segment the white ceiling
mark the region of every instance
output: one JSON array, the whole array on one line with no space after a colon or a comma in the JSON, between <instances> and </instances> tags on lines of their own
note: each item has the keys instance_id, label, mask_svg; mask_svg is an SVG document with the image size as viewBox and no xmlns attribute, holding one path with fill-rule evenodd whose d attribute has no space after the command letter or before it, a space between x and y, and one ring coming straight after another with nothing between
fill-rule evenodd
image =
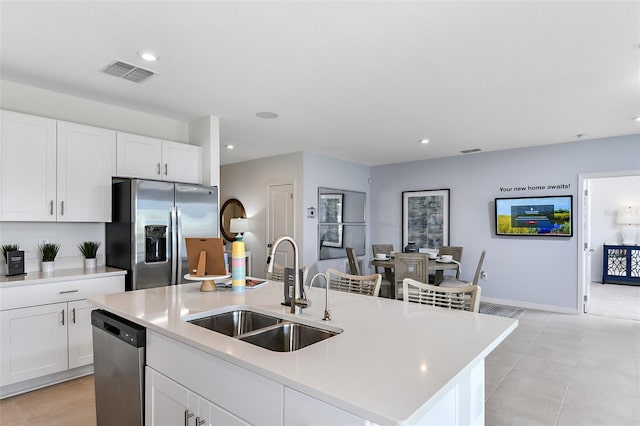
<instances>
[{"instance_id":1,"label":"white ceiling","mask_svg":"<svg viewBox=\"0 0 640 426\"><path fill-rule=\"evenodd\" d=\"M221 164L305 150L369 165L376 165L457 155L460 150L478 148L487 151L573 141L578 133L594 138L640 133L640 123L631 119L640 115L640 1L447 1L355 1L351 2L299 1L127 1L30 2L1 1L0 78L190 122L207 114L221 117L221 143L236 145L233 151L221 149ZM155 70L159 74L139 85L98 72L115 58ZM148 65L135 54L140 49L152 49L160 54L158 62ZM267 120L256 117L258 111L278 112L280 118ZM432 140L427 146L417 143L423 136Z\"/></svg>"}]
</instances>

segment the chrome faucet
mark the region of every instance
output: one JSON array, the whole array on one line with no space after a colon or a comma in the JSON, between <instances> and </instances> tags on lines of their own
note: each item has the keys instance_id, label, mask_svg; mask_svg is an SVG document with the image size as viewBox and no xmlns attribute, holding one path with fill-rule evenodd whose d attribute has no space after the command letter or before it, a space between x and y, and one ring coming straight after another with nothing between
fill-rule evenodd
<instances>
[{"instance_id":1,"label":"chrome faucet","mask_svg":"<svg viewBox=\"0 0 640 426\"><path fill-rule=\"evenodd\" d=\"M320 276L324 277L325 281L325 306L324 315L322 319L324 321L330 321L331 319L331 315L329 310L328 309L328 298L329 280L326 274L322 273L316 273L311 279L309 286L310 290L312 286L315 279Z\"/></svg>"},{"instance_id":2,"label":"chrome faucet","mask_svg":"<svg viewBox=\"0 0 640 426\"><path fill-rule=\"evenodd\" d=\"M304 294L300 294L301 288L299 274L299 252L298 247L292 237L286 236L281 236L276 239L272 245L271 252L267 259L267 272L272 273L273 269L275 254L278 247L282 242L287 241L292 245L294 258L294 277L293 290L291 296L291 313L294 314L299 313L300 309L296 310L296 308L307 307L312 303L304 297ZM287 284L285 281L285 287Z\"/></svg>"}]
</instances>

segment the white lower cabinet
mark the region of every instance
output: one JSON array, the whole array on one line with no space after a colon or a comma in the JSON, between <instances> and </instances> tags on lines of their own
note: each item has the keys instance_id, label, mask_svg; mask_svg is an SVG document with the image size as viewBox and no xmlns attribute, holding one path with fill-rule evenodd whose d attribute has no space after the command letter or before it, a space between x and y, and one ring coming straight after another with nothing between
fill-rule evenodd
<instances>
[{"instance_id":1,"label":"white lower cabinet","mask_svg":"<svg viewBox=\"0 0 640 426\"><path fill-rule=\"evenodd\" d=\"M67 326L65 322L67 303L54 304L16 309L0 312L1 347L0 352L0 385L6 385L65 370L68 366L67 349Z\"/></svg>"},{"instance_id":2,"label":"white lower cabinet","mask_svg":"<svg viewBox=\"0 0 640 426\"><path fill-rule=\"evenodd\" d=\"M249 425L221 408L154 370L146 366L145 373L146 396L145 407L145 425L150 426L172 426L179 425L192 426L225 425Z\"/></svg>"},{"instance_id":3,"label":"white lower cabinet","mask_svg":"<svg viewBox=\"0 0 640 426\"><path fill-rule=\"evenodd\" d=\"M285 387L284 398L284 425L314 425L318 424L325 425L334 425L338 426L345 425L367 425L370 423L365 420L352 414L306 395L294 390Z\"/></svg>"},{"instance_id":4,"label":"white lower cabinet","mask_svg":"<svg viewBox=\"0 0 640 426\"><path fill-rule=\"evenodd\" d=\"M85 299L93 295L124 291L124 276L92 278L34 285L27 284L0 289L0 387L0 396L23 392L47 383L47 376L59 373L51 378L51 383L66 379L61 375L73 375L70 370L91 365L93 360L91 313L96 307L88 303ZM28 383L34 379L38 379L38 383Z\"/></svg>"}]
</instances>

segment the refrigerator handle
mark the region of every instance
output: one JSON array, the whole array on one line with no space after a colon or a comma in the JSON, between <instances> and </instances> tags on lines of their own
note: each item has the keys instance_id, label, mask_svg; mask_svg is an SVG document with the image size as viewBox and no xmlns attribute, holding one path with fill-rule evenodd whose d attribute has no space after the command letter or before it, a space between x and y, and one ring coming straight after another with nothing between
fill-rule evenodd
<instances>
[{"instance_id":1,"label":"refrigerator handle","mask_svg":"<svg viewBox=\"0 0 640 426\"><path fill-rule=\"evenodd\" d=\"M176 281L177 271L177 236L176 238L177 228L176 207L172 206L170 208L170 230L169 234L171 238L170 244L171 256L171 273L170 284L174 285L178 282Z\"/></svg>"},{"instance_id":2,"label":"refrigerator handle","mask_svg":"<svg viewBox=\"0 0 640 426\"><path fill-rule=\"evenodd\" d=\"M175 207L176 217L176 241L175 245L176 251L177 265L176 284L180 284L183 280L183 268L182 270L183 263L181 245L182 238L181 227L181 223L182 217L181 207L177 206Z\"/></svg>"}]
</instances>

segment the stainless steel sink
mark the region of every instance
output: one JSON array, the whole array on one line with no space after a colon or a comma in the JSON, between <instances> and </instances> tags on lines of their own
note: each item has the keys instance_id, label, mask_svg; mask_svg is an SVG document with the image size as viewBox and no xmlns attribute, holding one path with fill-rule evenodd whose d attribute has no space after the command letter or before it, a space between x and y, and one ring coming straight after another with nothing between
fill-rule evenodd
<instances>
[{"instance_id":1,"label":"stainless steel sink","mask_svg":"<svg viewBox=\"0 0 640 426\"><path fill-rule=\"evenodd\" d=\"M235 337L249 332L282 323L282 319L247 310L236 310L207 317L188 321L193 324L224 334L228 336Z\"/></svg>"},{"instance_id":2,"label":"stainless steel sink","mask_svg":"<svg viewBox=\"0 0 640 426\"><path fill-rule=\"evenodd\" d=\"M289 352L298 350L341 333L343 330L336 331L328 330L276 317L245 309L238 309L201 318L192 319L186 322L265 348L272 351L283 352Z\"/></svg>"},{"instance_id":3,"label":"stainless steel sink","mask_svg":"<svg viewBox=\"0 0 640 426\"><path fill-rule=\"evenodd\" d=\"M329 338L338 334L337 332L317 328L298 323L284 322L283 323L242 336L238 336L240 340L259 346L272 351L285 352L295 351L318 342Z\"/></svg>"}]
</instances>

